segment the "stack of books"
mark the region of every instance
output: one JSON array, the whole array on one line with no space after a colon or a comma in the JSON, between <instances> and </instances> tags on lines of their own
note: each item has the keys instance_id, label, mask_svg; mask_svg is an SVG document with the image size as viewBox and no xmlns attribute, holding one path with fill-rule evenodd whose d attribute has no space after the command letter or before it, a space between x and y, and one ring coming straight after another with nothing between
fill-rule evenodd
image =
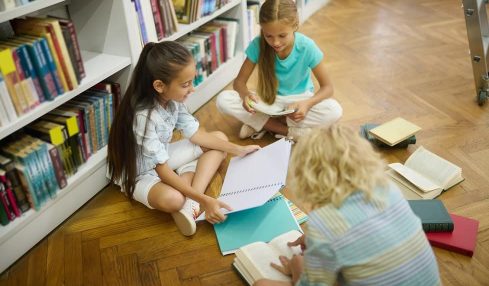
<instances>
[{"instance_id":1,"label":"stack of books","mask_svg":"<svg viewBox=\"0 0 489 286\"><path fill-rule=\"evenodd\" d=\"M360 135L376 146L381 147L397 147L404 148L411 144L416 144L416 139L415 134L422 129L420 127L402 118L398 117L383 124L368 123L361 126L360 129Z\"/></svg>"}]
</instances>

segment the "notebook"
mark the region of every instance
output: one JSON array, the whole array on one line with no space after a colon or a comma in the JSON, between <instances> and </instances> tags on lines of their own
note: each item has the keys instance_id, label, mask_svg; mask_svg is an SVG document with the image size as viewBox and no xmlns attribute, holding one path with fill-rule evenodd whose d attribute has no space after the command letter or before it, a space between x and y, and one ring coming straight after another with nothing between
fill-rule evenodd
<instances>
[{"instance_id":1,"label":"notebook","mask_svg":"<svg viewBox=\"0 0 489 286\"><path fill-rule=\"evenodd\" d=\"M451 232L454 228L454 224L443 203L440 200L435 199L431 200L407 200L412 210L420 219L422 223L423 230L426 232Z\"/></svg>"},{"instance_id":2,"label":"notebook","mask_svg":"<svg viewBox=\"0 0 489 286\"><path fill-rule=\"evenodd\" d=\"M255 152L244 157L235 157L231 159L223 183L219 200L229 205L234 210L228 211L222 208L223 213L230 213L261 206L284 187L286 182L286 178L292 142L283 138ZM205 213L203 213L197 218L197 222L205 219Z\"/></svg>"},{"instance_id":3,"label":"notebook","mask_svg":"<svg viewBox=\"0 0 489 286\"><path fill-rule=\"evenodd\" d=\"M214 224L214 228L218 242L219 247L223 255L234 253L238 249L243 246L257 241L268 242L280 234L293 230L302 231L291 211L287 203L281 195L268 201L261 206L254 208L228 214L227 219L223 222L218 224Z\"/></svg>"},{"instance_id":4,"label":"notebook","mask_svg":"<svg viewBox=\"0 0 489 286\"><path fill-rule=\"evenodd\" d=\"M429 241L432 246L441 248L460 253L468 256L472 256L476 245L477 239L478 228L479 222L476 220L452 214L450 214L451 220L452 218L454 224L454 228L453 232L432 232L426 234Z\"/></svg>"},{"instance_id":5,"label":"notebook","mask_svg":"<svg viewBox=\"0 0 489 286\"><path fill-rule=\"evenodd\" d=\"M399 117L392 120L382 124L370 130L368 132L379 140L390 146L393 146L409 138L421 129L420 127L402 118Z\"/></svg>"}]
</instances>

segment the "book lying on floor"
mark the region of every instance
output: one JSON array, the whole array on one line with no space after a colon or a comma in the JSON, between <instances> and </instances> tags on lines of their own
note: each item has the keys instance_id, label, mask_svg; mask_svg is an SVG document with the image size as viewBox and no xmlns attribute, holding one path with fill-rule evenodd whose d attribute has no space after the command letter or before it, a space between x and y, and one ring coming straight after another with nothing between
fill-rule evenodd
<instances>
[{"instance_id":1,"label":"book lying on floor","mask_svg":"<svg viewBox=\"0 0 489 286\"><path fill-rule=\"evenodd\" d=\"M371 134L370 133L369 131L374 128L378 126L379 126L379 124L371 123L367 123L365 124L360 126L360 133L361 137L362 137L368 140L368 141L376 146L386 148L395 147L400 148L404 148L408 147L408 145L412 144L416 144L416 137L417 136L413 135L406 139L398 143L393 146L391 146L381 141Z\"/></svg>"},{"instance_id":2,"label":"book lying on floor","mask_svg":"<svg viewBox=\"0 0 489 286\"><path fill-rule=\"evenodd\" d=\"M282 234L276 237L268 243L262 242L255 242L242 247L236 252L236 256L233 265L235 268L247 282L250 286L259 279L269 279L281 281L291 281L290 277L283 274L277 270L271 267L270 263L273 262L280 265L279 256L283 255L290 258L295 254L300 254L301 250L300 246L289 247L286 243L294 241L302 235L302 233L295 231L291 231Z\"/></svg>"},{"instance_id":3,"label":"book lying on floor","mask_svg":"<svg viewBox=\"0 0 489 286\"><path fill-rule=\"evenodd\" d=\"M451 232L432 232L426 234L428 240L432 246L442 248L469 256L473 255L476 246L478 229L479 222L476 220L452 214L450 214L454 224L454 230Z\"/></svg>"},{"instance_id":4,"label":"book lying on floor","mask_svg":"<svg viewBox=\"0 0 489 286\"><path fill-rule=\"evenodd\" d=\"M454 228L454 224L449 214L442 201L435 199L431 200L407 200L414 214L415 214L420 218L424 232L451 232Z\"/></svg>"},{"instance_id":5,"label":"book lying on floor","mask_svg":"<svg viewBox=\"0 0 489 286\"><path fill-rule=\"evenodd\" d=\"M411 137L421 129L420 127L402 118L399 117L394 119L369 130L369 134L373 135L374 137L383 142L389 146L393 146Z\"/></svg>"},{"instance_id":6,"label":"book lying on floor","mask_svg":"<svg viewBox=\"0 0 489 286\"><path fill-rule=\"evenodd\" d=\"M223 222L218 224L214 224L214 228L221 253L225 255L233 253L239 248L245 245L258 241L268 242L278 235L293 230L302 231L291 211L284 197L280 195L271 199L261 206L255 208L228 214L227 219Z\"/></svg>"},{"instance_id":7,"label":"book lying on floor","mask_svg":"<svg viewBox=\"0 0 489 286\"><path fill-rule=\"evenodd\" d=\"M281 109L280 107L272 105L269 105L260 101L256 102L252 101L249 101L249 105L255 110L261 113L263 113L273 117L282 116L293 113L297 110L291 109Z\"/></svg>"},{"instance_id":8,"label":"book lying on floor","mask_svg":"<svg viewBox=\"0 0 489 286\"><path fill-rule=\"evenodd\" d=\"M230 213L257 207L262 205L285 186L289 160L292 142L283 138L263 148L244 157L235 157L231 159L225 176L220 195L217 199L227 204L233 209L231 212L224 209L220 209L225 213ZM199 221L205 219L205 213L203 213L196 219Z\"/></svg>"},{"instance_id":9,"label":"book lying on floor","mask_svg":"<svg viewBox=\"0 0 489 286\"><path fill-rule=\"evenodd\" d=\"M462 172L461 168L431 152L421 146L412 154L409 157L404 164L398 163L389 164L390 169L386 173L393 178L396 183L398 184L406 199L432 199L441 194L441 192L448 189L464 180L462 176Z\"/></svg>"}]
</instances>

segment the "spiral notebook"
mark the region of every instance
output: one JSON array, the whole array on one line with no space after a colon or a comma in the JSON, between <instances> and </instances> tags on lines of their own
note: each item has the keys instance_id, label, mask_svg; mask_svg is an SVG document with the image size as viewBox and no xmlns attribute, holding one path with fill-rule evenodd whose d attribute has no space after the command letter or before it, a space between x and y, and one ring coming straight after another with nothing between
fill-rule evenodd
<instances>
[{"instance_id":1,"label":"spiral notebook","mask_svg":"<svg viewBox=\"0 0 489 286\"><path fill-rule=\"evenodd\" d=\"M220 209L225 213L230 213L257 207L262 205L285 186L287 172L291 149L292 142L283 138L255 152L244 157L235 157L231 159L229 164L219 198L219 200L229 205L234 210L230 211ZM205 214L203 213L196 219L199 221L205 219Z\"/></svg>"}]
</instances>

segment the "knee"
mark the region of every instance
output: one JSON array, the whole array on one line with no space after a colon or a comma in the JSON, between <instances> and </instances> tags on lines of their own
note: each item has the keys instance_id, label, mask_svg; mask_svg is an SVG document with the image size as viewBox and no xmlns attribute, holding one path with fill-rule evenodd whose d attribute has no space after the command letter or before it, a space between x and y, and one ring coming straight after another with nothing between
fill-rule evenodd
<instances>
[{"instance_id":1,"label":"knee","mask_svg":"<svg viewBox=\"0 0 489 286\"><path fill-rule=\"evenodd\" d=\"M236 91L232 90L224 90L217 96L216 101L216 106L217 108L221 113L228 114L228 107L233 99L237 96L239 99L239 95Z\"/></svg>"},{"instance_id":2,"label":"knee","mask_svg":"<svg viewBox=\"0 0 489 286\"><path fill-rule=\"evenodd\" d=\"M186 199L181 193L177 191L171 192L161 192L156 196L154 196L150 204L156 209L169 213L175 212L181 209L185 203Z\"/></svg>"}]
</instances>

